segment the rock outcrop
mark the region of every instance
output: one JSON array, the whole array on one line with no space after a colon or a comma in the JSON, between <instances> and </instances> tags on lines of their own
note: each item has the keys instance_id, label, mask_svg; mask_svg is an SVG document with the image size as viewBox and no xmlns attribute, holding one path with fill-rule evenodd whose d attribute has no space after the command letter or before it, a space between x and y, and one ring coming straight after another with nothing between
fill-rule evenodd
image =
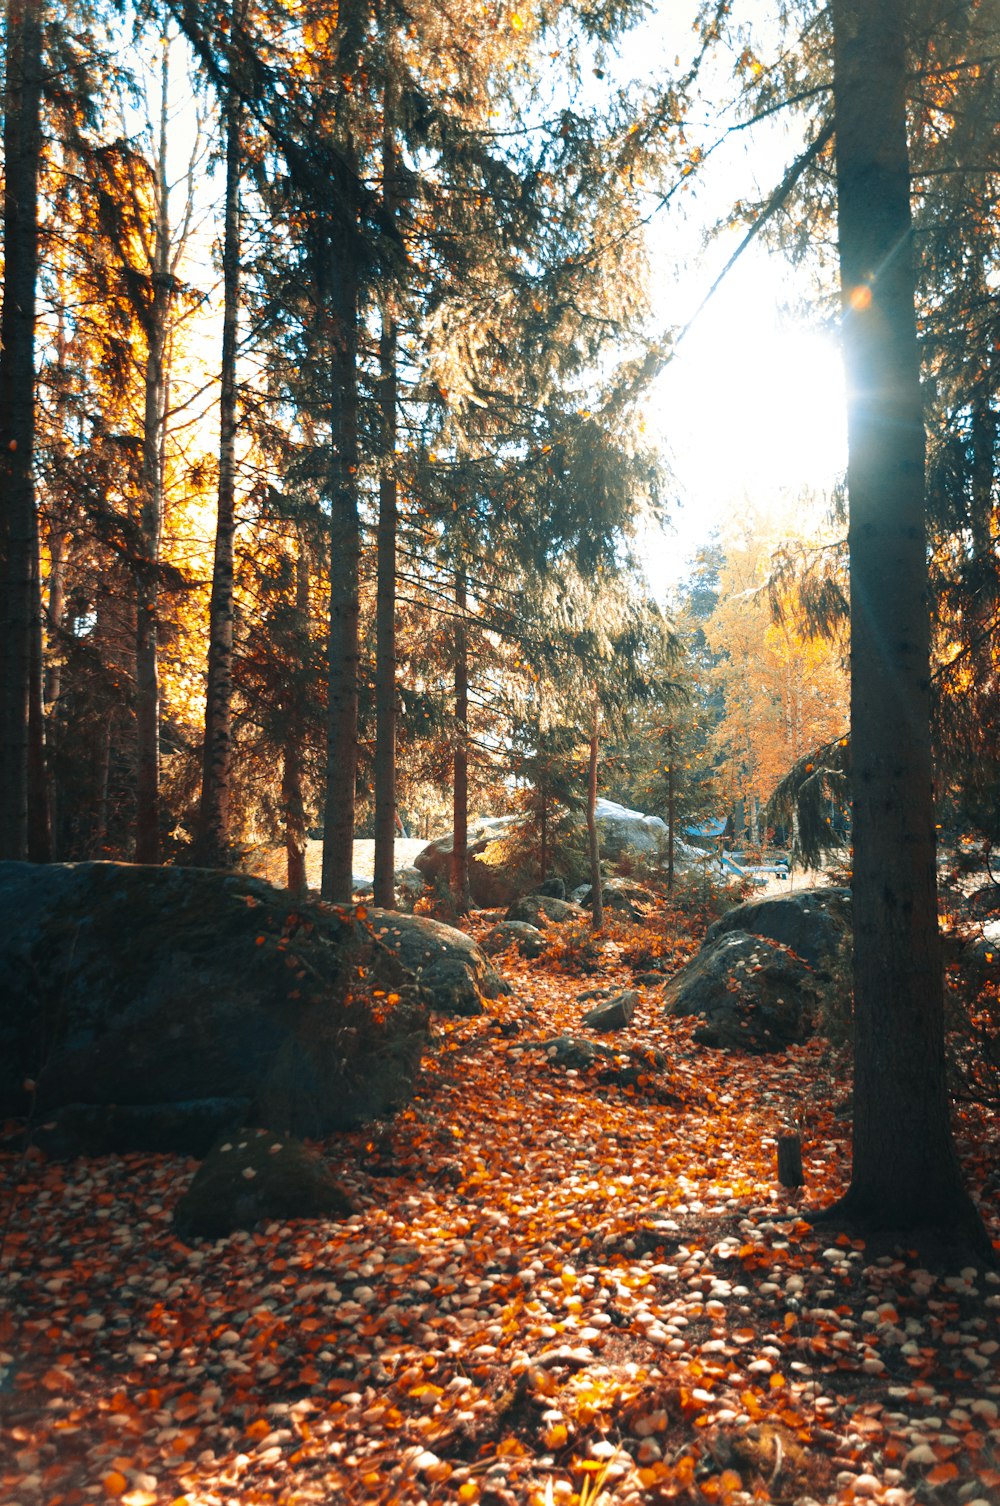
<instances>
[{"instance_id":1,"label":"rock outcrop","mask_svg":"<svg viewBox=\"0 0 1000 1506\"><path fill-rule=\"evenodd\" d=\"M72 1154L74 1132L80 1149L174 1149L197 1152L228 1122L240 1119L300 1135L319 1136L387 1113L406 1099L423 1048L428 1007L472 1012L505 986L468 936L424 918L292 897L260 880L208 870L112 864L40 865L0 863L0 1115L21 1116L32 1110L62 1154Z\"/></svg>"}]
</instances>

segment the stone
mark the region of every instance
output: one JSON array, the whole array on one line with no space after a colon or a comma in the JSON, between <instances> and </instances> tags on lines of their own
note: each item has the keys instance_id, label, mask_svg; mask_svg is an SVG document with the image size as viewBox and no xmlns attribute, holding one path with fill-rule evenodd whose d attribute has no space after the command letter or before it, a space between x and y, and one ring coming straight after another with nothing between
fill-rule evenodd
<instances>
[{"instance_id":1,"label":"stone","mask_svg":"<svg viewBox=\"0 0 1000 1506\"><path fill-rule=\"evenodd\" d=\"M708 928L703 944L707 948L722 936L733 931L765 937L790 949L812 968L829 967L849 941L851 924L850 891L845 888L828 887L808 889L785 895L751 901L734 907Z\"/></svg>"},{"instance_id":2,"label":"stone","mask_svg":"<svg viewBox=\"0 0 1000 1506\"><path fill-rule=\"evenodd\" d=\"M532 895L536 895L563 900L567 898L565 881L559 877L550 877L528 892Z\"/></svg>"},{"instance_id":3,"label":"stone","mask_svg":"<svg viewBox=\"0 0 1000 1506\"><path fill-rule=\"evenodd\" d=\"M732 930L707 945L664 986L663 995L666 1014L704 1016L705 1023L696 1030L694 1037L700 1044L742 1050L755 1054L779 1051L810 1036L820 995L815 973L796 954L765 937Z\"/></svg>"},{"instance_id":4,"label":"stone","mask_svg":"<svg viewBox=\"0 0 1000 1506\"><path fill-rule=\"evenodd\" d=\"M483 999L495 999L509 993L509 986L491 965L476 942L466 933L431 918L381 910L370 910L369 917L372 931L379 944L395 957L431 1009L445 1013L471 1015L483 1012ZM456 968L463 969L469 979L466 986L459 977Z\"/></svg>"},{"instance_id":5,"label":"stone","mask_svg":"<svg viewBox=\"0 0 1000 1506\"><path fill-rule=\"evenodd\" d=\"M518 898L509 906L505 916L506 920L524 923L543 930L548 923L560 924L567 921L585 919L583 909L573 902L535 893Z\"/></svg>"},{"instance_id":6,"label":"stone","mask_svg":"<svg viewBox=\"0 0 1000 1506\"><path fill-rule=\"evenodd\" d=\"M26 1082L35 1081L36 1119L57 1126L49 1133L62 1154L78 1154L87 1146L192 1151L228 1119L233 1102L245 1103L247 1120L302 1135L321 1136L388 1114L407 1099L427 1036L427 1008L482 1009L482 995L494 997L506 987L468 936L427 919L357 906L338 907L291 895L258 879L210 870L99 863L41 865L0 863L0 1072L0 1116L24 1117L33 1104ZM445 960L456 966L433 972Z\"/></svg>"},{"instance_id":7,"label":"stone","mask_svg":"<svg viewBox=\"0 0 1000 1506\"><path fill-rule=\"evenodd\" d=\"M491 908L508 904L516 895L517 885L504 866L502 840L513 834L521 823L520 816L486 817L470 823L467 835L469 882L473 903L480 908ZM414 866L430 884L449 882L451 860L454 848L454 834L450 832L428 844L414 859Z\"/></svg>"},{"instance_id":8,"label":"stone","mask_svg":"<svg viewBox=\"0 0 1000 1506\"><path fill-rule=\"evenodd\" d=\"M33 1126L32 1143L56 1159L69 1159L79 1155L95 1156L128 1152L171 1152L202 1158L222 1132L241 1128L249 1117L252 1105L248 1097L203 1099L134 1105L71 1103L55 1110L45 1121Z\"/></svg>"},{"instance_id":9,"label":"stone","mask_svg":"<svg viewBox=\"0 0 1000 1506\"><path fill-rule=\"evenodd\" d=\"M237 1230L250 1230L260 1221L302 1218L345 1218L354 1212L350 1198L320 1158L297 1139L260 1128L228 1135L216 1141L177 1204L173 1216L175 1231L185 1240L201 1237L219 1239Z\"/></svg>"},{"instance_id":10,"label":"stone","mask_svg":"<svg viewBox=\"0 0 1000 1506\"><path fill-rule=\"evenodd\" d=\"M639 998L638 992L634 990L626 990L611 998L597 1004L583 1016L581 1023L593 1029L606 1032L618 1031L627 1027L632 1021Z\"/></svg>"},{"instance_id":11,"label":"stone","mask_svg":"<svg viewBox=\"0 0 1000 1506\"><path fill-rule=\"evenodd\" d=\"M629 850L658 860L665 853L668 839L668 827L661 818L632 810L606 799L598 798L596 805L596 817L602 856L612 860L620 858Z\"/></svg>"},{"instance_id":12,"label":"stone","mask_svg":"<svg viewBox=\"0 0 1000 1506\"><path fill-rule=\"evenodd\" d=\"M631 885L613 879L602 883L602 903L605 910L615 910L624 914L634 920L640 918L637 904L648 905L651 898L650 894L636 885ZM573 891L573 900L589 910L592 906L593 885L585 884Z\"/></svg>"},{"instance_id":13,"label":"stone","mask_svg":"<svg viewBox=\"0 0 1000 1506\"><path fill-rule=\"evenodd\" d=\"M494 927L483 937L480 943L481 948L487 955L494 956L513 946L525 958L536 958L541 955L548 943L548 939L541 929L525 922L504 920Z\"/></svg>"}]
</instances>

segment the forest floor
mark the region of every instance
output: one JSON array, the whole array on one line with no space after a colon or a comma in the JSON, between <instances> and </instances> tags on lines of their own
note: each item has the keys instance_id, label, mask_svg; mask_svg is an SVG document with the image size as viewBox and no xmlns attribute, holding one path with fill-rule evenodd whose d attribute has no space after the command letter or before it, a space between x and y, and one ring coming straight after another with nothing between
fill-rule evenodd
<instances>
[{"instance_id":1,"label":"forest floor","mask_svg":"<svg viewBox=\"0 0 1000 1506\"><path fill-rule=\"evenodd\" d=\"M322 1145L358 1206L347 1221L274 1224L189 1248L173 1235L170 1214L195 1165L180 1157L137 1155L59 1163L7 1154L0 1347L0 1506L64 1506L118 1499L125 1506L483 1502L483 1506L868 1501L892 1505L1000 1503L1000 1274L973 1269L935 1276L910 1251L871 1259L861 1242L815 1230L800 1216L844 1185L850 1125L834 1113L847 1091L835 1059L820 1041L766 1059L709 1051L691 1042L691 1022L665 1019L650 994L614 1046L663 1052L668 1065L624 1087L557 1065L540 1043L579 1026L584 988L632 981L614 942L605 943L599 976L583 979L548 961L503 960L513 991L475 1020L438 1022L414 1100L393 1124ZM999 1241L995 1123L978 1111L957 1116L965 1170ZM775 1133L794 1122L804 1135L805 1201L775 1185Z\"/></svg>"}]
</instances>

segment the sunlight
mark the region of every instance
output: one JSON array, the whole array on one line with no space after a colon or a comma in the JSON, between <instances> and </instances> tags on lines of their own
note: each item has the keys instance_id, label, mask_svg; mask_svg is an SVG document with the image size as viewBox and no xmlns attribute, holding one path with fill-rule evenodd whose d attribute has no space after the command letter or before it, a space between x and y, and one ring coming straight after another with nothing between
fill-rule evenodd
<instances>
[{"instance_id":1,"label":"sunlight","mask_svg":"<svg viewBox=\"0 0 1000 1506\"><path fill-rule=\"evenodd\" d=\"M846 465L846 427L843 371L836 338L784 309L791 273L776 260L759 256L737 267L693 326L657 384L648 409L647 423L672 467L677 504L666 533L661 536L650 568L675 577L694 548L734 509L749 506L764 514L801 496L829 494Z\"/></svg>"}]
</instances>

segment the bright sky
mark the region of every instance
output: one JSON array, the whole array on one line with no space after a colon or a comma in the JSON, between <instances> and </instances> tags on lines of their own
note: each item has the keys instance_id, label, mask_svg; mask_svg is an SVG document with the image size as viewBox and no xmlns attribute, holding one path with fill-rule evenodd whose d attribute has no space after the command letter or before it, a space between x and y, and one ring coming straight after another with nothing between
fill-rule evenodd
<instances>
[{"instance_id":1,"label":"bright sky","mask_svg":"<svg viewBox=\"0 0 1000 1506\"><path fill-rule=\"evenodd\" d=\"M846 467L846 422L843 372L836 333L810 274L760 245L751 245L697 318L654 388L647 411L647 436L660 445L674 478L669 492L676 497L667 531L644 534L642 550L652 584L660 591L680 579L692 554L726 518L749 511L785 510L790 500L829 493ZM656 216L650 226L655 329L681 328L697 308L744 233L742 228L705 246L704 231L736 200L764 196L776 185L802 145L797 121L778 118L769 129L739 134L700 170L693 192ZM691 57L693 0L660 0L650 19L622 48L621 67L654 76L660 59L668 64ZM699 112L708 143L725 129L721 113L732 88L724 56L707 76ZM765 25L772 0L741 0L741 17Z\"/></svg>"},{"instance_id":2,"label":"bright sky","mask_svg":"<svg viewBox=\"0 0 1000 1506\"><path fill-rule=\"evenodd\" d=\"M812 325L787 305L795 276L779 257L748 251L696 322L657 383L648 406L648 433L662 448L673 476L670 492L678 498L666 532L648 535L645 549L651 581L657 588L679 578L690 555L727 517L752 509L765 513L803 495L829 494L846 465L846 426L843 369L835 333Z\"/></svg>"}]
</instances>

